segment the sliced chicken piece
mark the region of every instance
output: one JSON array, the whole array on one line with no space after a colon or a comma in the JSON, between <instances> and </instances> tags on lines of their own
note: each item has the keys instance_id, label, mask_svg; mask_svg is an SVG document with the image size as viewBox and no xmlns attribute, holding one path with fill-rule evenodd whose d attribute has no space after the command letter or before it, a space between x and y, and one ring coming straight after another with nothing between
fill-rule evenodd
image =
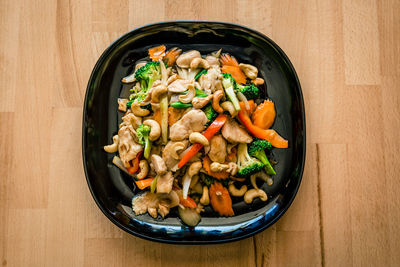
<instances>
[{"instance_id":1,"label":"sliced chicken piece","mask_svg":"<svg viewBox=\"0 0 400 267\"><path fill-rule=\"evenodd\" d=\"M142 118L134 115L133 113L129 111L126 115L122 117L122 124L121 122L120 127L127 125L132 125L134 129L137 129L142 123Z\"/></svg>"},{"instance_id":2,"label":"sliced chicken piece","mask_svg":"<svg viewBox=\"0 0 400 267\"><path fill-rule=\"evenodd\" d=\"M170 193L172 189L174 178L171 171L170 171L166 173L166 174L158 176L157 183L157 193Z\"/></svg>"},{"instance_id":3,"label":"sliced chicken piece","mask_svg":"<svg viewBox=\"0 0 400 267\"><path fill-rule=\"evenodd\" d=\"M206 59L206 60L209 64L210 66L214 66L219 67L220 65L220 63L219 58L216 57L212 55L207 55L205 59Z\"/></svg>"},{"instance_id":4,"label":"sliced chicken piece","mask_svg":"<svg viewBox=\"0 0 400 267\"><path fill-rule=\"evenodd\" d=\"M136 215L143 214L147 212L155 219L159 213L163 218L169 213L170 209L178 205L179 203L179 197L175 191L172 191L168 194L157 194L147 191L137 196L132 199L132 208Z\"/></svg>"},{"instance_id":5,"label":"sliced chicken piece","mask_svg":"<svg viewBox=\"0 0 400 267\"><path fill-rule=\"evenodd\" d=\"M119 142L118 146L118 150L121 160L123 164L126 168L130 167L130 161L136 158L137 154L141 151L143 150L142 146L139 144L135 142L136 137L136 133L132 126L133 125L127 125L122 127L121 127L119 131L118 132Z\"/></svg>"},{"instance_id":6,"label":"sliced chicken piece","mask_svg":"<svg viewBox=\"0 0 400 267\"><path fill-rule=\"evenodd\" d=\"M178 141L182 140L187 139L192 132L199 132L203 131L208 120L204 112L198 109L194 109L185 114L181 119L170 127L170 139L173 141Z\"/></svg>"},{"instance_id":7,"label":"sliced chicken piece","mask_svg":"<svg viewBox=\"0 0 400 267\"><path fill-rule=\"evenodd\" d=\"M162 175L166 174L167 170L167 167L164 161L159 155L153 154L151 157L152 167L153 165L154 169L158 175Z\"/></svg>"},{"instance_id":8,"label":"sliced chicken piece","mask_svg":"<svg viewBox=\"0 0 400 267\"><path fill-rule=\"evenodd\" d=\"M222 129L222 135L228 142L233 143L249 143L252 141L252 137L248 134L246 130L234 120L232 119L228 119L224 125Z\"/></svg>"},{"instance_id":9,"label":"sliced chicken piece","mask_svg":"<svg viewBox=\"0 0 400 267\"><path fill-rule=\"evenodd\" d=\"M212 137L210 141L210 150L208 153L209 158L213 161L216 162L220 163L224 163L227 155L226 148L226 141L221 135L217 135L213 137Z\"/></svg>"},{"instance_id":10,"label":"sliced chicken piece","mask_svg":"<svg viewBox=\"0 0 400 267\"><path fill-rule=\"evenodd\" d=\"M207 74L200 76L199 81L200 84L202 89L208 94L210 95L212 93L216 90L215 86L219 76L221 73L220 68L215 66L211 67L213 68L208 69Z\"/></svg>"},{"instance_id":11,"label":"sliced chicken piece","mask_svg":"<svg viewBox=\"0 0 400 267\"><path fill-rule=\"evenodd\" d=\"M132 199L132 208L136 215L138 215L146 213L148 209L148 207L152 207L156 205L157 199L157 198L156 194L147 191L137 196Z\"/></svg>"},{"instance_id":12,"label":"sliced chicken piece","mask_svg":"<svg viewBox=\"0 0 400 267\"><path fill-rule=\"evenodd\" d=\"M180 93L184 92L188 90L188 86L191 84L193 84L193 81L188 80L184 79L178 79L172 82L172 83L168 85L168 91L174 93Z\"/></svg>"}]
</instances>

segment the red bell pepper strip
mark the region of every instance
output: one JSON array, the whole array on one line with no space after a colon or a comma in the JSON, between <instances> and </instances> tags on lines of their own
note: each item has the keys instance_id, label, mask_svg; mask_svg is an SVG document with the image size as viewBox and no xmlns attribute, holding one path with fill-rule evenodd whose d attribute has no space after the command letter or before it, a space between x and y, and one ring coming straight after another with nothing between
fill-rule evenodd
<instances>
[{"instance_id":1,"label":"red bell pepper strip","mask_svg":"<svg viewBox=\"0 0 400 267\"><path fill-rule=\"evenodd\" d=\"M264 139L270 142L274 147L279 148L288 148L288 141L281 137L276 131L271 129L265 130L259 127L254 125L251 120L244 107L244 103L240 102L241 107L241 111L239 111L238 116L238 117L241 122L247 129L251 134L257 138Z\"/></svg>"},{"instance_id":2,"label":"red bell pepper strip","mask_svg":"<svg viewBox=\"0 0 400 267\"><path fill-rule=\"evenodd\" d=\"M227 119L227 117L225 114L221 114L217 116L217 117L212 123L202 134L209 140L220 130L225 123ZM200 143L196 143L191 146L191 147L185 154L182 158L178 164L178 168L180 168L184 166L193 156L197 154L197 152L204 146Z\"/></svg>"},{"instance_id":3,"label":"red bell pepper strip","mask_svg":"<svg viewBox=\"0 0 400 267\"><path fill-rule=\"evenodd\" d=\"M179 203L185 207L194 208L198 207L197 206L197 205L193 199L188 196L187 196L186 200L184 197L183 199L183 193L182 189L179 188L174 185L173 188L173 189L177 194L179 198Z\"/></svg>"},{"instance_id":4,"label":"red bell pepper strip","mask_svg":"<svg viewBox=\"0 0 400 267\"><path fill-rule=\"evenodd\" d=\"M127 169L130 174L132 174L136 173L139 169L139 163L141 155L144 152L140 151L137 155L135 159L132 162L133 166L132 167L128 167Z\"/></svg>"},{"instance_id":5,"label":"red bell pepper strip","mask_svg":"<svg viewBox=\"0 0 400 267\"><path fill-rule=\"evenodd\" d=\"M178 194L179 196L180 204L184 206L185 207L192 208L196 208L197 206L194 200L188 196L186 197L188 198L184 199L182 194Z\"/></svg>"}]
</instances>

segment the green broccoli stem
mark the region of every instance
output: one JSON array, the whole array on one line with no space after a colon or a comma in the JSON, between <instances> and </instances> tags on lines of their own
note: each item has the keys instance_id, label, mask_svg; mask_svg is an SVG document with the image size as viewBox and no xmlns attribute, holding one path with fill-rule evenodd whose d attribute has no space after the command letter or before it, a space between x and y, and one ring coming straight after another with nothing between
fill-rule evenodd
<instances>
[{"instance_id":1,"label":"green broccoli stem","mask_svg":"<svg viewBox=\"0 0 400 267\"><path fill-rule=\"evenodd\" d=\"M150 78L148 82L148 83L147 87L146 92L151 88L155 80L151 78Z\"/></svg>"},{"instance_id":2,"label":"green broccoli stem","mask_svg":"<svg viewBox=\"0 0 400 267\"><path fill-rule=\"evenodd\" d=\"M276 175L276 173L274 169L268 159L264 151L262 150L260 151L256 151L258 152L254 153L254 156L260 160L265 166L265 170L268 175Z\"/></svg>"},{"instance_id":3,"label":"green broccoli stem","mask_svg":"<svg viewBox=\"0 0 400 267\"><path fill-rule=\"evenodd\" d=\"M227 88L226 87L225 91L233 105L236 110L239 111L241 110L239 102L232 86L231 86Z\"/></svg>"},{"instance_id":4,"label":"green broccoli stem","mask_svg":"<svg viewBox=\"0 0 400 267\"><path fill-rule=\"evenodd\" d=\"M144 152L144 156L147 160L149 158L152 144L148 137L145 137L145 145Z\"/></svg>"}]
</instances>

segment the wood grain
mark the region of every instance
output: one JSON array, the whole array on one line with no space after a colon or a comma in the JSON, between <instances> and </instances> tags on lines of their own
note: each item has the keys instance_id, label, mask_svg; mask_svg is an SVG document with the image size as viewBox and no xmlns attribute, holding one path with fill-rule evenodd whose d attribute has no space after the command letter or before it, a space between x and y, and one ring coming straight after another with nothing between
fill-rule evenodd
<instances>
[{"instance_id":1,"label":"wood grain","mask_svg":"<svg viewBox=\"0 0 400 267\"><path fill-rule=\"evenodd\" d=\"M91 0L26 1L4 0L0 3L0 261L3 266L394 266L400 265L400 141L398 134L400 125L400 2L395 0L379 1L329 0L325 1L253 0L216 1L206 0L150 0L146 1L126 0L121 1ZM204 246L176 246L154 243L131 236L116 228L98 209L91 197L84 178L80 152L82 105L87 82L97 58L112 41L128 30L147 23L177 19L229 21L245 25L267 34L285 50L295 66L302 84L306 106L307 128L307 160L302 184L293 205L278 223L254 237L228 244Z\"/></svg>"}]
</instances>

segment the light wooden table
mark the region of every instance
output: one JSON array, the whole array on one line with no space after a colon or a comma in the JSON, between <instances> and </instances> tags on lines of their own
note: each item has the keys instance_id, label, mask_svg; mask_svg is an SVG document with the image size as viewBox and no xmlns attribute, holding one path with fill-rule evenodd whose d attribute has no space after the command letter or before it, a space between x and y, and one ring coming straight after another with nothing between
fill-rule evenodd
<instances>
[{"instance_id":1,"label":"light wooden table","mask_svg":"<svg viewBox=\"0 0 400 267\"><path fill-rule=\"evenodd\" d=\"M352 1L348 0L302 1L281 0L265 1L209 1L91 0L29 1L1 0L0 5L0 262L3 266L299 266L399 266L400 260L400 5L399 0L383 1ZM175 19L215 20L235 22L254 28L268 35L284 49L297 69L305 97L307 125L307 161L302 185L293 205L279 222L262 233L239 242L206 246L179 246L154 243L130 236L117 228L99 211L90 195L83 173L81 154L81 123L83 98L90 73L99 55L115 38L129 30L146 23Z\"/></svg>"}]
</instances>

